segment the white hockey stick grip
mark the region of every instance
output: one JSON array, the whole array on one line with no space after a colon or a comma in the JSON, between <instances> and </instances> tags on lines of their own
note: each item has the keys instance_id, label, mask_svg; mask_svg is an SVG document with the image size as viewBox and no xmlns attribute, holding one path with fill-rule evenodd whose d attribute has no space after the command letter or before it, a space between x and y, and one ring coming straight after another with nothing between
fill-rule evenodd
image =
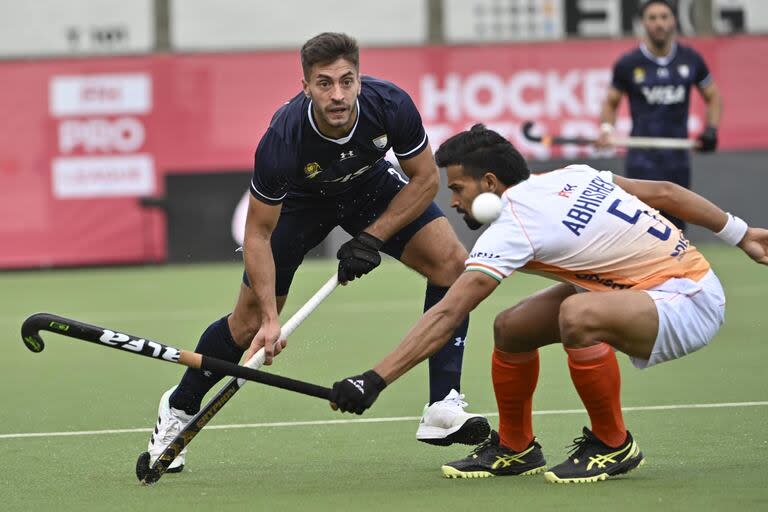
<instances>
[{"instance_id":1,"label":"white hockey stick grip","mask_svg":"<svg viewBox=\"0 0 768 512\"><path fill-rule=\"evenodd\" d=\"M613 137L611 141L613 146L618 146L630 148L669 149L692 149L696 147L697 141L692 139L680 138L652 137Z\"/></svg>"},{"instance_id":2,"label":"white hockey stick grip","mask_svg":"<svg viewBox=\"0 0 768 512\"><path fill-rule=\"evenodd\" d=\"M296 313L295 312L287 322L282 325L278 342L282 341L288 338L303 321L334 291L338 284L338 276L336 272ZM265 358L265 350L263 346L249 359L244 364L244 366L255 369L259 369L264 364ZM247 382L243 379L238 379L238 386L241 387Z\"/></svg>"}]
</instances>

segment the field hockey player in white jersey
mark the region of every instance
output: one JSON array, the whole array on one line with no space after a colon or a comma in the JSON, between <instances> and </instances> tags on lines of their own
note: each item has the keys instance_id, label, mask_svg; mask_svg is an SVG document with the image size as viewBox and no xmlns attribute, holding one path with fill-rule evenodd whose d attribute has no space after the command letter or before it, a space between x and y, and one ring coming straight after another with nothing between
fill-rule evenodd
<instances>
[{"instance_id":1,"label":"field hockey player in white jersey","mask_svg":"<svg viewBox=\"0 0 768 512\"><path fill-rule=\"evenodd\" d=\"M442 466L444 476L462 478L543 473L549 483L594 482L627 472L643 464L643 453L624 423L620 399L620 376L615 350L628 355L636 368L645 368L690 354L708 344L723 323L726 299L721 284L705 258L658 209L714 231L724 242L738 247L758 263L768 264L768 230L752 227L698 195L673 183L628 179L584 165L573 165L541 175L531 175L525 160L509 141L480 124L447 140L436 153L437 164L446 170L453 206L471 227L480 227L470 212L474 197L489 191L502 197L503 210L479 238L466 261L466 272L453 284L446 296L420 319L397 348L369 371L334 383L331 399L332 408L360 414L372 405L383 387L368 384L381 378L388 385L440 348L457 323L495 290L502 280L519 271L541 274L560 281L496 315L491 375L499 413L499 428L468 457ZM566 350L571 379L588 413L592 428L584 428L565 461L547 470L543 452L534 435L532 425L532 399L539 373L539 347L560 342Z\"/></svg>"}]
</instances>

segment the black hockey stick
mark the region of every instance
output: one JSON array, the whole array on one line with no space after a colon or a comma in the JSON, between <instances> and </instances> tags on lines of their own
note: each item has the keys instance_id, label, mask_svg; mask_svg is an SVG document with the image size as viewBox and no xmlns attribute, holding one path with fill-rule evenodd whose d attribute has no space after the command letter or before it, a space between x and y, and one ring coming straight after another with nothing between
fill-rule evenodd
<instances>
[{"instance_id":1,"label":"black hockey stick","mask_svg":"<svg viewBox=\"0 0 768 512\"><path fill-rule=\"evenodd\" d=\"M139 455L136 465L136 476L142 483L150 485L156 483L169 468L174 460L219 411L239 390L246 383L241 379L233 378L218 391L182 429L150 467L151 456L149 452L144 452ZM279 339L284 341L301 324L338 285L337 272L286 322L282 325ZM259 368L264 362L264 349L263 348L244 363L247 368Z\"/></svg>"},{"instance_id":2,"label":"black hockey stick","mask_svg":"<svg viewBox=\"0 0 768 512\"><path fill-rule=\"evenodd\" d=\"M650 137L626 137L612 136L610 145L632 148L665 149L696 149L698 142L695 140L684 138ZM568 144L581 145L590 145L595 144L597 140L593 138L556 136L544 135L537 135L533 133L534 122L526 121L522 126L522 130L523 134L527 140L548 146Z\"/></svg>"},{"instance_id":3,"label":"black hockey stick","mask_svg":"<svg viewBox=\"0 0 768 512\"><path fill-rule=\"evenodd\" d=\"M159 360L183 365L192 368L212 371L327 400L329 399L330 389L309 383L259 371L222 360L166 345L159 342L122 333L47 313L37 313L27 318L22 325L21 334L25 344L32 352L41 352L44 348L44 343L38 331L45 330L73 338Z\"/></svg>"}]
</instances>

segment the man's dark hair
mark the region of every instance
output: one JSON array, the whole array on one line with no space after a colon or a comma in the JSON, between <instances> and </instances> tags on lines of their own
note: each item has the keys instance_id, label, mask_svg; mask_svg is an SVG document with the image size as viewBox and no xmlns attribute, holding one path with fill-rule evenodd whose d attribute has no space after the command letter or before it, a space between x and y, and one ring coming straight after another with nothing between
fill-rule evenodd
<instances>
[{"instance_id":1,"label":"man's dark hair","mask_svg":"<svg viewBox=\"0 0 768 512\"><path fill-rule=\"evenodd\" d=\"M448 139L440 146L435 155L437 166L446 167L450 165L462 165L465 174L479 180L484 174L489 172L495 175L505 186L512 186L529 178L530 171L524 158L510 142L496 132L487 128L482 124L475 124L470 130L461 132Z\"/></svg>"},{"instance_id":2,"label":"man's dark hair","mask_svg":"<svg viewBox=\"0 0 768 512\"><path fill-rule=\"evenodd\" d=\"M343 33L325 32L310 39L302 46L300 54L303 71L305 78L309 78L312 67L317 64L328 64L332 63L340 58L347 60L352 63L357 70L359 70L359 48L355 39Z\"/></svg>"},{"instance_id":3,"label":"man's dark hair","mask_svg":"<svg viewBox=\"0 0 768 512\"><path fill-rule=\"evenodd\" d=\"M669 8L673 15L676 16L676 11L675 6L673 2L669 0L645 0L640 6L638 10L640 18L643 17L647 8L654 4L659 4L664 5Z\"/></svg>"}]
</instances>

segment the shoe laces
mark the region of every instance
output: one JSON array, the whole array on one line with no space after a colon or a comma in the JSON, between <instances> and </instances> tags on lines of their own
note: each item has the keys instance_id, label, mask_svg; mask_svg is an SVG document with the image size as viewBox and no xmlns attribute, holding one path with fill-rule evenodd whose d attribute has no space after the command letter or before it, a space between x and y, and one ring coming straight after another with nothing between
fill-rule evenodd
<instances>
[{"instance_id":1,"label":"shoe laces","mask_svg":"<svg viewBox=\"0 0 768 512\"><path fill-rule=\"evenodd\" d=\"M569 456L573 458L579 458L581 454L586 447L588 440L588 438L584 435L578 437L573 439L573 443L567 447Z\"/></svg>"},{"instance_id":2,"label":"shoe laces","mask_svg":"<svg viewBox=\"0 0 768 512\"><path fill-rule=\"evenodd\" d=\"M499 443L498 437L493 433L473 449L470 455L474 455L478 454L483 451L487 448L492 447L498 447Z\"/></svg>"},{"instance_id":3,"label":"shoe laces","mask_svg":"<svg viewBox=\"0 0 768 512\"><path fill-rule=\"evenodd\" d=\"M442 400L442 403L449 406L459 407L463 409L468 406L468 403L464 400L465 396L464 394L458 394L455 396L449 397Z\"/></svg>"}]
</instances>

